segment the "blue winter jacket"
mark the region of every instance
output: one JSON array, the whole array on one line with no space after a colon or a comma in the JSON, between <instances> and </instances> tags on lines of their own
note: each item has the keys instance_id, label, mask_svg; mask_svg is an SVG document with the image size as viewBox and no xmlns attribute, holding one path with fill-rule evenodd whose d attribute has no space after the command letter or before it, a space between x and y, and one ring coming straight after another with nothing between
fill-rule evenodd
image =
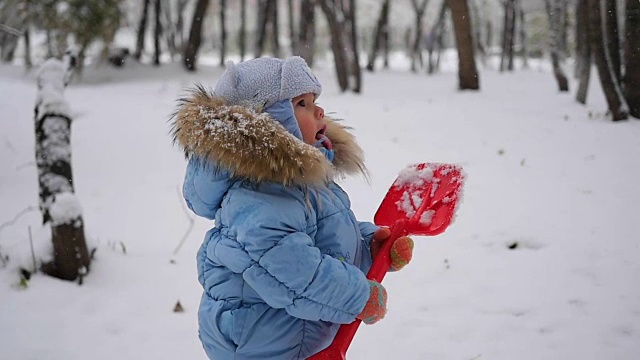
<instances>
[{"instance_id":1,"label":"blue winter jacket","mask_svg":"<svg viewBox=\"0 0 640 360\"><path fill-rule=\"evenodd\" d=\"M337 176L364 170L361 150L343 126L331 121L326 134L334 144L335 158L332 164L316 149L295 138L266 114L260 114L246 107L229 105L199 88L190 98L182 101L175 118L174 131L176 142L183 147L189 159L183 192L189 208L199 215L215 221L215 227L208 231L197 256L198 276L204 290L199 311L199 335L208 356L213 359L304 359L327 347L331 343L340 324L351 323L363 309L371 291L364 275L372 264L369 247L376 225L357 221L351 209L348 196L332 179Z\"/></svg>"}]
</instances>

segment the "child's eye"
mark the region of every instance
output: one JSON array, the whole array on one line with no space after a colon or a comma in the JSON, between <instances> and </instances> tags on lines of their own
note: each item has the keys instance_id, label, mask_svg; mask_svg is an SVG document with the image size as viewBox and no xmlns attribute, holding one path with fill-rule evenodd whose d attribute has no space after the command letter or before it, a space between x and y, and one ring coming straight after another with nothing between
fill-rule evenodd
<instances>
[{"instance_id":1,"label":"child's eye","mask_svg":"<svg viewBox=\"0 0 640 360\"><path fill-rule=\"evenodd\" d=\"M305 107L305 103L304 99L300 99L297 104L299 106Z\"/></svg>"}]
</instances>

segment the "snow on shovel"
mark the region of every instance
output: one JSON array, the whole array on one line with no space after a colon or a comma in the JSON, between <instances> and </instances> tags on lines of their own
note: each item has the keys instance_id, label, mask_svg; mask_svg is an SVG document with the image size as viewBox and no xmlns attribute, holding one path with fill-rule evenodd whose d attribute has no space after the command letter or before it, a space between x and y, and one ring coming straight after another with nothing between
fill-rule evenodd
<instances>
[{"instance_id":1,"label":"snow on shovel","mask_svg":"<svg viewBox=\"0 0 640 360\"><path fill-rule=\"evenodd\" d=\"M409 166L402 171L386 195L376 213L374 219L375 224L381 226L387 226L391 228L391 235L384 243L370 270L367 275L368 279L381 282L391 265L390 249L394 241L399 237L407 235L416 235L431 236L441 234L448 226L454 217L464 181L464 173L459 166L448 164L422 163ZM308 359L314 360L346 360L346 352L362 320L357 319L353 322L341 326L333 342L328 348Z\"/></svg>"}]
</instances>

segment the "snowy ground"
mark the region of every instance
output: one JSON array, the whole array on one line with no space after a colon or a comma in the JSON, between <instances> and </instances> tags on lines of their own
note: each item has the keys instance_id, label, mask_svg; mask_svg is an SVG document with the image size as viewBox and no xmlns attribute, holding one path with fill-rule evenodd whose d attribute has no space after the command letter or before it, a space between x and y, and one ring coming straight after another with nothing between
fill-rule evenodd
<instances>
[{"instance_id":1,"label":"snowy ground","mask_svg":"<svg viewBox=\"0 0 640 360\"><path fill-rule=\"evenodd\" d=\"M457 75L448 67L444 73L430 77L406 72L406 63L397 63L395 69L364 75L364 95L339 94L330 68L316 70L326 89L318 102L353 127L365 151L372 178L370 185L358 178L344 181L358 217L370 220L398 171L409 163L431 161L462 164L468 176L464 199L456 221L442 236L416 239L415 261L402 272L388 275L384 283L390 294L387 319L373 326L361 327L349 353L349 359L532 359L636 359L640 350L640 222L638 218L640 163L640 120L613 123L604 118L605 103L599 87L592 85L588 106L577 105L571 94L559 94L547 65L507 74L481 69L481 92L457 92ZM0 253L11 257L0 265L0 358L10 360L41 359L205 359L197 337L196 314L200 293L193 257L210 223L197 218L182 248L173 255L193 216L185 212L179 192L186 161L170 141L168 119L183 89L197 80L213 86L220 68L203 66L198 74L185 74L177 64L156 68L130 64L123 70L88 68L82 80L68 87L66 95L75 115L72 134L75 187L84 211L87 237L97 250L91 273L83 287L36 274L26 288L18 286L17 266L30 267L29 227L32 233L38 258L46 256L48 228L41 227L38 211L21 211L37 205L37 183L34 156L33 106L37 89L32 75L17 67L0 66ZM172 312L177 300L186 309L182 314Z\"/></svg>"}]
</instances>

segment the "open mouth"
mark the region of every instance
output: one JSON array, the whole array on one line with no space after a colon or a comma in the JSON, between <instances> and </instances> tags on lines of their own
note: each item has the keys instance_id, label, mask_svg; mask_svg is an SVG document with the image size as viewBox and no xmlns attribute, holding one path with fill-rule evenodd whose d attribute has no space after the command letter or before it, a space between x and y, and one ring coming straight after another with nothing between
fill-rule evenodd
<instances>
[{"instance_id":1,"label":"open mouth","mask_svg":"<svg viewBox=\"0 0 640 360\"><path fill-rule=\"evenodd\" d=\"M315 145L317 147L321 146L329 150L333 149L332 148L332 144L329 138L325 135L326 130L326 126L325 124L316 134L316 140L318 140Z\"/></svg>"}]
</instances>

